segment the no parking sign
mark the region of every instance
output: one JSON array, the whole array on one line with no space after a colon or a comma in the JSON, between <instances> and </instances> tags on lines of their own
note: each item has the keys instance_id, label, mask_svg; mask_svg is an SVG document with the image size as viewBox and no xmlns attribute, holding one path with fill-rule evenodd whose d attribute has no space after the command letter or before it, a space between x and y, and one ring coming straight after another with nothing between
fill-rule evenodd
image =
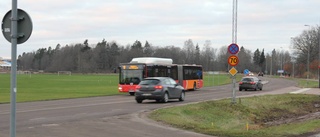
<instances>
[{"instance_id":1,"label":"no parking sign","mask_svg":"<svg viewBox=\"0 0 320 137\"><path fill-rule=\"evenodd\" d=\"M228 50L230 54L237 54L239 52L239 48L237 44L233 43L228 46Z\"/></svg>"}]
</instances>

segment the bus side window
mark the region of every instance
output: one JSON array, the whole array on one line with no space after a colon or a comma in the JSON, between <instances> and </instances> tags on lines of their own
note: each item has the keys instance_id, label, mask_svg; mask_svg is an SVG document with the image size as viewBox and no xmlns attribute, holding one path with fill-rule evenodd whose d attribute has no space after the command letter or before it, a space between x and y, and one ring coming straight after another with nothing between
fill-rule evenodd
<instances>
[{"instance_id":1,"label":"bus side window","mask_svg":"<svg viewBox=\"0 0 320 137\"><path fill-rule=\"evenodd\" d=\"M153 69L150 67L148 67L147 70L147 76L145 77L154 77Z\"/></svg>"},{"instance_id":2,"label":"bus side window","mask_svg":"<svg viewBox=\"0 0 320 137\"><path fill-rule=\"evenodd\" d=\"M175 80L179 79L178 78L177 76L178 76L177 72L177 68L172 68L170 76L172 78Z\"/></svg>"}]
</instances>

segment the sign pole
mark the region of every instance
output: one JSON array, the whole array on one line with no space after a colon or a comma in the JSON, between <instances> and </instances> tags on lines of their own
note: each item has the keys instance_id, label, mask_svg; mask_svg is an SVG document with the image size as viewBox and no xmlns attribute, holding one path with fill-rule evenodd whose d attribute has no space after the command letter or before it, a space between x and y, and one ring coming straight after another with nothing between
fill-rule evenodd
<instances>
[{"instance_id":1,"label":"sign pole","mask_svg":"<svg viewBox=\"0 0 320 137\"><path fill-rule=\"evenodd\" d=\"M11 44L11 75L10 84L11 82L10 89L10 106L11 110L10 121L10 137L15 137L16 135L16 105L17 83L16 77L17 69L17 44L20 44L26 41L30 37L32 30L32 23L31 19L28 14L24 11L20 9L17 8L17 0L12 0L12 9L6 13L3 19L1 24L2 32L6 40L8 40Z\"/></svg>"},{"instance_id":2,"label":"sign pole","mask_svg":"<svg viewBox=\"0 0 320 137\"><path fill-rule=\"evenodd\" d=\"M12 0L12 8L11 33L11 59L12 63L11 68L11 106L11 113L10 122L11 120L10 129L10 136L12 137L16 137L16 94L17 90L16 85L16 80L17 62L16 58L17 50L17 37L18 39L17 30L17 20L18 22L17 13L17 0Z\"/></svg>"},{"instance_id":3,"label":"sign pole","mask_svg":"<svg viewBox=\"0 0 320 137\"><path fill-rule=\"evenodd\" d=\"M237 0L233 0L233 12L232 27L232 43L237 43ZM235 87L236 82L235 77L234 75L232 78L233 83L232 98L232 104L235 104L236 102L236 98L235 100L236 96L235 91L236 85Z\"/></svg>"}]
</instances>

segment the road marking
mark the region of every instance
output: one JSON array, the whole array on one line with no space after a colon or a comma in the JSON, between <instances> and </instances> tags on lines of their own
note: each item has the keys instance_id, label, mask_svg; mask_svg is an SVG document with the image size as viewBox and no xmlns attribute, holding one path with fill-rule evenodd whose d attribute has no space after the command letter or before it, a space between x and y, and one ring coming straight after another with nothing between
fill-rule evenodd
<instances>
[{"instance_id":1,"label":"road marking","mask_svg":"<svg viewBox=\"0 0 320 137\"><path fill-rule=\"evenodd\" d=\"M47 127L52 127L59 126L59 124L43 124L40 126Z\"/></svg>"},{"instance_id":2,"label":"road marking","mask_svg":"<svg viewBox=\"0 0 320 137\"><path fill-rule=\"evenodd\" d=\"M78 105L72 106L60 107L44 108L35 109L27 110L21 110L19 111L18 109L17 113L35 112L36 111L46 111L50 110L65 109L72 108L87 107L93 106L104 105L108 105L115 104L126 103L133 102L133 100L129 100L131 101L124 101L110 102L100 103L90 104ZM0 115L6 114L10 114L10 112L2 112L4 113L0 113Z\"/></svg>"},{"instance_id":3,"label":"road marking","mask_svg":"<svg viewBox=\"0 0 320 137\"><path fill-rule=\"evenodd\" d=\"M39 117L39 118L28 119L31 121L36 121L45 119L47 119L43 117Z\"/></svg>"},{"instance_id":4,"label":"road marking","mask_svg":"<svg viewBox=\"0 0 320 137\"><path fill-rule=\"evenodd\" d=\"M289 92L292 94L296 94L304 92L310 90L310 88L304 88L293 92Z\"/></svg>"}]
</instances>

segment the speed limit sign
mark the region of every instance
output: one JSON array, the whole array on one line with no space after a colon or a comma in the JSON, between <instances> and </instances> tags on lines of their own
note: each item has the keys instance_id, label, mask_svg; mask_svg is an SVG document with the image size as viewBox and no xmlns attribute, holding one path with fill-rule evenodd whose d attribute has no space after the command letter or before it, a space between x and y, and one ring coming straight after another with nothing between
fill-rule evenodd
<instances>
[{"instance_id":1,"label":"speed limit sign","mask_svg":"<svg viewBox=\"0 0 320 137\"><path fill-rule=\"evenodd\" d=\"M228 64L231 66L236 66L239 62L239 60L237 56L233 55L229 56L228 60Z\"/></svg>"}]
</instances>

